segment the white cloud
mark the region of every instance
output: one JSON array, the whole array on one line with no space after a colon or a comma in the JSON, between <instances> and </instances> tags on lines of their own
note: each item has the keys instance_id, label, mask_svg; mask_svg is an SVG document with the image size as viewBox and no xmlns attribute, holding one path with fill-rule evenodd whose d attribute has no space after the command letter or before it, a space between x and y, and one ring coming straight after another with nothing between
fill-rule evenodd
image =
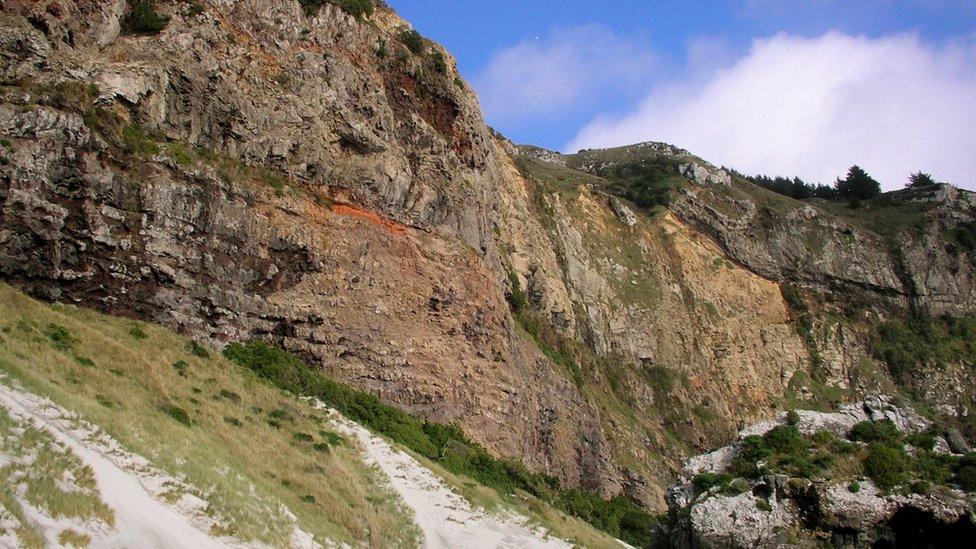
<instances>
[{"instance_id":1,"label":"white cloud","mask_svg":"<svg viewBox=\"0 0 976 549\"><path fill-rule=\"evenodd\" d=\"M909 33L878 38L853 37L834 32L812 39L781 34L754 42L747 54L702 78L697 77L652 88L636 110L622 117L599 117L583 128L565 149L604 147L650 140L666 141L688 149L704 158L749 173L796 175L808 180L829 183L853 164L860 164L890 189L902 186L909 173L920 169L969 189L976 187L976 42L971 41L935 46ZM690 65L688 75L701 72Z\"/></svg>"},{"instance_id":2,"label":"white cloud","mask_svg":"<svg viewBox=\"0 0 976 549\"><path fill-rule=\"evenodd\" d=\"M589 25L573 28L557 29L545 36L527 40L496 53L483 71L473 80L483 100L483 106L489 120L501 124L529 123L565 117L576 109L584 109L589 115L597 111L597 106L613 98L622 96L639 97L635 90L643 89L655 68L656 60L638 40L618 35L602 25Z\"/></svg>"}]
</instances>

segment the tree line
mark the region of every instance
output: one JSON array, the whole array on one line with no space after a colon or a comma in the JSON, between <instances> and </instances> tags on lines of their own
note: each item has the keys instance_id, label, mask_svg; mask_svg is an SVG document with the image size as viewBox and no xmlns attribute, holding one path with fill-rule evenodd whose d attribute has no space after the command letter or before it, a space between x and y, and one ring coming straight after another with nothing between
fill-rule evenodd
<instances>
[{"instance_id":1,"label":"tree line","mask_svg":"<svg viewBox=\"0 0 976 549\"><path fill-rule=\"evenodd\" d=\"M764 175L752 176L741 176L750 182L774 192L800 200L819 198L827 200L846 200L855 203L874 198L882 194L882 188L879 182L872 177L861 167L854 165L848 171L846 177L837 179L832 186L823 184L810 184L798 177L790 178L780 176L772 177ZM922 188L938 184L931 174L919 171L910 175L906 188Z\"/></svg>"}]
</instances>

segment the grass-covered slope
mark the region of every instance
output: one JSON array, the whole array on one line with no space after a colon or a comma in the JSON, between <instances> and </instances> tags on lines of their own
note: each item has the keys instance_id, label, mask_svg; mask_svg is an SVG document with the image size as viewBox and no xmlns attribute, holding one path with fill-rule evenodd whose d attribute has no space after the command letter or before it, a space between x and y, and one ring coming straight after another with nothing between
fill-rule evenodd
<instances>
[{"instance_id":1,"label":"grass-covered slope","mask_svg":"<svg viewBox=\"0 0 976 549\"><path fill-rule=\"evenodd\" d=\"M268 385L245 369L160 327L105 316L79 308L38 303L5 285L0 285L0 373L13 379L32 392L47 397L101 428L131 451L147 457L155 465L174 475L185 475L188 482L206 494L215 514L227 520L223 534L276 546L286 545L292 530L282 506L296 514L299 526L322 542L326 540L373 545L414 545L418 534L409 517L375 472L363 464L357 448L326 428L326 416L298 398Z\"/></svg>"},{"instance_id":2,"label":"grass-covered slope","mask_svg":"<svg viewBox=\"0 0 976 549\"><path fill-rule=\"evenodd\" d=\"M129 450L147 457L154 465L198 488L223 522L218 534L278 546L286 545L293 525L286 511L296 514L298 527L316 536L318 542L329 540L380 547L417 545L419 534L410 517L376 469L364 466L358 446L332 429L327 414L302 397L314 396L375 432L407 448L476 505L516 511L557 536L590 547L615 547L614 535L637 545L648 545L657 521L626 498L606 501L591 493L562 489L554 479L530 473L516 463L497 460L457 428L425 422L381 402L373 396L335 382L280 349L257 342L229 345L225 356L158 326L103 315L83 308L38 302L0 283L0 374L96 424Z\"/></svg>"},{"instance_id":3,"label":"grass-covered slope","mask_svg":"<svg viewBox=\"0 0 976 549\"><path fill-rule=\"evenodd\" d=\"M289 353L259 341L243 344L232 344L224 351L227 357L281 388L300 396L314 397L375 432L389 438L456 475L469 478L502 494L528 496L549 504L637 547L652 544L657 531L658 520L632 501L622 496L607 501L592 492L561 487L557 479L530 472L516 462L494 458L481 446L467 437L460 428L421 420L383 403L378 398L333 381ZM561 533L559 526L548 525L557 533Z\"/></svg>"}]
</instances>

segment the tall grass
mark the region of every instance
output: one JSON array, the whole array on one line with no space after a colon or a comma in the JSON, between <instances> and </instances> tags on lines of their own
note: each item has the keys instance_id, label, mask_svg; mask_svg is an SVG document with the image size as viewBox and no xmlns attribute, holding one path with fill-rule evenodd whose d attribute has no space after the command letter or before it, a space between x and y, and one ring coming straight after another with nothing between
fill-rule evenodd
<instances>
[{"instance_id":1,"label":"tall grass","mask_svg":"<svg viewBox=\"0 0 976 549\"><path fill-rule=\"evenodd\" d=\"M287 544L292 527L281 506L296 514L300 527L320 540L369 546L415 546L420 536L409 515L376 470L363 465L358 449L327 436L327 417L291 394L272 388L248 371L160 327L114 318L76 307L41 304L0 283L0 372L17 380L30 391L47 397L102 428L131 451L142 455L170 474L183 476L205 496L215 514L226 519L224 534L277 546ZM286 411L287 418L272 426L271 411ZM312 433L313 441L295 440L294 433ZM327 443L327 452L314 448Z\"/></svg>"}]
</instances>

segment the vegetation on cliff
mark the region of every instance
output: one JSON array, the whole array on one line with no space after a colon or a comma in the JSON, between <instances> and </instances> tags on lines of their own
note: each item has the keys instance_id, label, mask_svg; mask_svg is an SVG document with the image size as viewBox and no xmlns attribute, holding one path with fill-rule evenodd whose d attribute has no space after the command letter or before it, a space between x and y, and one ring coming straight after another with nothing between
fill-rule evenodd
<instances>
[{"instance_id":1,"label":"vegetation on cliff","mask_svg":"<svg viewBox=\"0 0 976 549\"><path fill-rule=\"evenodd\" d=\"M973 477L976 453L961 457L935 452L936 428L909 436L900 432L890 420L867 421L857 424L845 440L828 431L820 431L810 435L803 434L793 425L779 425L761 436L749 436L745 438L728 468L720 473L701 473L692 482L698 495L718 485L726 493L738 493L748 485L734 482L737 478L755 480L770 474L780 474L795 478L818 480L857 482L859 478L868 477L881 489L928 494L933 488L956 486L966 491L974 491Z\"/></svg>"},{"instance_id":2,"label":"vegetation on cliff","mask_svg":"<svg viewBox=\"0 0 976 549\"><path fill-rule=\"evenodd\" d=\"M283 350L260 341L251 341L246 343L229 345L224 353L227 358L251 370L274 385L297 395L316 398L377 433L384 435L442 466L452 473L463 475L504 493L524 491L629 543L642 547L655 538L658 520L632 501L622 496L606 501L590 491L562 488L556 478L527 471L521 464L491 456L484 448L467 437L459 427L424 421L383 403L376 397L332 380L310 367L297 357Z\"/></svg>"}]
</instances>

